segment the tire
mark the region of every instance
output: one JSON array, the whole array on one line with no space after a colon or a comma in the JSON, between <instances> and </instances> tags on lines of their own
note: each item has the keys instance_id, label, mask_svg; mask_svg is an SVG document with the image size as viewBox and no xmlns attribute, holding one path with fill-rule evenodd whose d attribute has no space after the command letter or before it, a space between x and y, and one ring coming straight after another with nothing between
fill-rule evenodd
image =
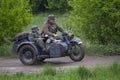
<instances>
[{"instance_id":1,"label":"tire","mask_svg":"<svg viewBox=\"0 0 120 80\"><path fill-rule=\"evenodd\" d=\"M71 52L70 57L72 60L78 62L76 61L80 61L84 58L85 54L83 46L80 44L81 45L77 44L74 44L76 45L72 46L72 48ZM79 48L77 49L73 49L74 46L77 46Z\"/></svg>"},{"instance_id":2,"label":"tire","mask_svg":"<svg viewBox=\"0 0 120 80\"><path fill-rule=\"evenodd\" d=\"M19 53L19 58L21 62L25 65L33 65L36 61L37 57L36 56L36 52L34 48L30 45L24 45L20 48Z\"/></svg>"}]
</instances>

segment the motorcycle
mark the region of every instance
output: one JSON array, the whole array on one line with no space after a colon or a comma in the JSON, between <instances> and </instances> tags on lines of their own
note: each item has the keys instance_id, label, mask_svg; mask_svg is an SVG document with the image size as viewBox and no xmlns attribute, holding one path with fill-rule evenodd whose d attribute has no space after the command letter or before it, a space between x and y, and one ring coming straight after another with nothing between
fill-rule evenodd
<instances>
[{"instance_id":1,"label":"motorcycle","mask_svg":"<svg viewBox=\"0 0 120 80\"><path fill-rule=\"evenodd\" d=\"M72 33L68 32L63 32L61 36L60 35L58 40L53 40L50 42L49 43L49 50L47 52L43 51L42 50L40 46L34 42L29 41L28 36L31 33L23 33L16 36L14 36L16 37L12 39L13 45L13 51L16 53L18 53L20 61L25 65L32 65L36 63L37 61L42 62L46 59L48 58L52 58L63 57L68 56L74 61L80 61L84 58L85 54L82 42L79 38L74 37L74 35ZM45 45L47 42L47 45L50 38L44 38Z\"/></svg>"}]
</instances>

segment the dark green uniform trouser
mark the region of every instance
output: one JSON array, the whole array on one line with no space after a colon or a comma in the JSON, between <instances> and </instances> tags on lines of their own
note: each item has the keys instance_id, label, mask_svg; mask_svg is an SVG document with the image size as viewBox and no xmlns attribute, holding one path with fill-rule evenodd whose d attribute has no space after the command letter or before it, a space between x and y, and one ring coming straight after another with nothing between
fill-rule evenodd
<instances>
[{"instance_id":1,"label":"dark green uniform trouser","mask_svg":"<svg viewBox=\"0 0 120 80\"><path fill-rule=\"evenodd\" d=\"M37 44L43 49L45 49L45 44L43 40L43 38L38 38L37 40Z\"/></svg>"}]
</instances>

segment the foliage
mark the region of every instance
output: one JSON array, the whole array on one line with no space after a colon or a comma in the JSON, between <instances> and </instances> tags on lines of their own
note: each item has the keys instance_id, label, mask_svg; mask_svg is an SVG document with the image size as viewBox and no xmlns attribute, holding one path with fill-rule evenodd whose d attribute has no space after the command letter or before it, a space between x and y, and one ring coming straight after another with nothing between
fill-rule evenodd
<instances>
[{"instance_id":1,"label":"foliage","mask_svg":"<svg viewBox=\"0 0 120 80\"><path fill-rule=\"evenodd\" d=\"M103 44L107 44L112 43L119 44L120 46L120 0L72 0L74 1L70 1L69 3L73 9L71 12L70 20L71 24L70 26L72 26L74 31L78 36L83 36L83 34L85 38L90 40L93 41L98 41Z\"/></svg>"},{"instance_id":2,"label":"foliage","mask_svg":"<svg viewBox=\"0 0 120 80\"><path fill-rule=\"evenodd\" d=\"M7 79L12 80L34 80L32 79L37 80L119 80L120 78L119 73L120 75L120 65L116 64L113 64L113 65L106 67L98 67L90 69L88 69L84 67L80 67L76 69L70 69L62 71L61 70L57 70L57 74L53 75L55 76L51 75L48 75L41 73L28 74L20 73L8 75L6 74L0 74L0 80L9 80ZM45 69L48 70L47 72L49 72L49 70L50 69ZM52 72L51 73L52 75Z\"/></svg>"},{"instance_id":3,"label":"foliage","mask_svg":"<svg viewBox=\"0 0 120 80\"><path fill-rule=\"evenodd\" d=\"M41 12L49 11L50 12L66 12L72 8L68 5L68 0L34 0L30 0L30 2L29 2L32 8L32 13L37 14ZM69 0L69 1L73 1L71 0Z\"/></svg>"},{"instance_id":4,"label":"foliage","mask_svg":"<svg viewBox=\"0 0 120 80\"><path fill-rule=\"evenodd\" d=\"M30 0L29 3L30 4L32 9L32 13L36 14L40 12L43 12L47 10L46 6L47 4L47 0Z\"/></svg>"},{"instance_id":5,"label":"foliage","mask_svg":"<svg viewBox=\"0 0 120 80\"><path fill-rule=\"evenodd\" d=\"M6 45L8 44L4 44L0 45L0 56L13 56L12 49L12 44Z\"/></svg>"},{"instance_id":6,"label":"foliage","mask_svg":"<svg viewBox=\"0 0 120 80\"><path fill-rule=\"evenodd\" d=\"M18 33L22 31L24 27L30 23L31 18L32 14L31 15L30 8L28 2L28 0L2 0L0 10L0 44L3 43L5 37L6 38L10 38L16 35L16 33Z\"/></svg>"},{"instance_id":7,"label":"foliage","mask_svg":"<svg viewBox=\"0 0 120 80\"><path fill-rule=\"evenodd\" d=\"M68 0L51 0L47 0L48 2L48 9L50 9L52 11L67 12L70 8L70 6L68 4ZM69 0L69 1L73 1L71 0Z\"/></svg>"},{"instance_id":8,"label":"foliage","mask_svg":"<svg viewBox=\"0 0 120 80\"><path fill-rule=\"evenodd\" d=\"M83 40L84 45L86 53L86 54L91 55L120 55L120 46L115 44L109 43L111 44L104 45L97 42L94 42L94 43L90 41L86 40Z\"/></svg>"}]
</instances>

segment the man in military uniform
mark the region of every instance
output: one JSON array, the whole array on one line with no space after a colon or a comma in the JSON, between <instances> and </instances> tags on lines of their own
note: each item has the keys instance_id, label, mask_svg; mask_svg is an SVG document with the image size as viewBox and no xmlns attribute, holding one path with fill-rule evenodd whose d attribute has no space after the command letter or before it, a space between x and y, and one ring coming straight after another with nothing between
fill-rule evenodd
<instances>
[{"instance_id":1,"label":"man in military uniform","mask_svg":"<svg viewBox=\"0 0 120 80\"><path fill-rule=\"evenodd\" d=\"M54 37L58 36L57 35L57 31L63 32L64 30L55 23L55 16L54 15L50 15L49 14L48 19L44 25L43 26L42 36L43 34L45 36L46 35Z\"/></svg>"},{"instance_id":2,"label":"man in military uniform","mask_svg":"<svg viewBox=\"0 0 120 80\"><path fill-rule=\"evenodd\" d=\"M39 30L37 25L34 25L31 29L32 33L30 34L28 38L29 38L30 41L35 42L41 47L44 52L46 50L45 45L43 39L39 33Z\"/></svg>"},{"instance_id":3,"label":"man in military uniform","mask_svg":"<svg viewBox=\"0 0 120 80\"><path fill-rule=\"evenodd\" d=\"M55 16L53 15L49 15L47 21L44 23L42 32L42 36L45 37L53 37L55 42L56 41L58 41L55 39L59 39L57 35L57 31L64 32L64 30L55 23ZM53 39L49 38L46 42L46 50L49 51L49 49L50 45L49 45L52 40L53 42Z\"/></svg>"}]
</instances>

